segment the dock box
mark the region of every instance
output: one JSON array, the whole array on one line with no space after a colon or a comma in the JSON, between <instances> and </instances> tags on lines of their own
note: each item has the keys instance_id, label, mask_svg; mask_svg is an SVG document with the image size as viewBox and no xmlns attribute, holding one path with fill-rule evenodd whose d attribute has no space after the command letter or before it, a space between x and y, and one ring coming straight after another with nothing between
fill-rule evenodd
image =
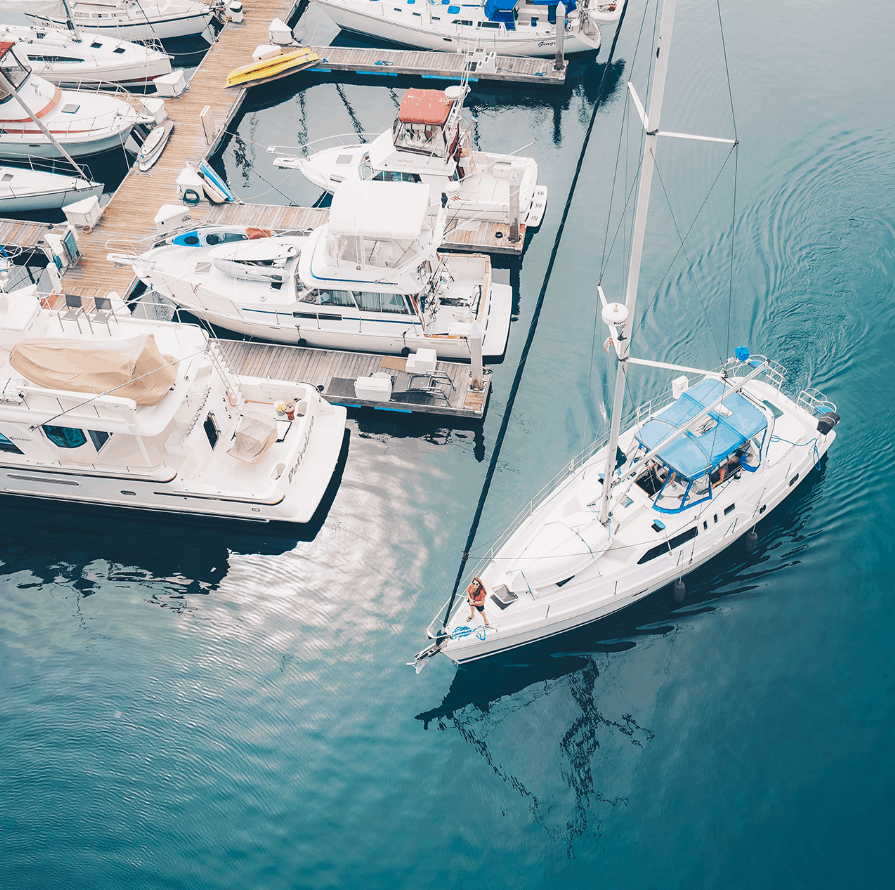
<instances>
[{"instance_id":1,"label":"dock box","mask_svg":"<svg viewBox=\"0 0 895 890\"><path fill-rule=\"evenodd\" d=\"M375 401L386 402L390 400L392 391L392 381L389 375L384 374L381 376L376 375L369 377L358 378L355 382L355 393L357 398L369 401Z\"/></svg>"},{"instance_id":2,"label":"dock box","mask_svg":"<svg viewBox=\"0 0 895 890\"><path fill-rule=\"evenodd\" d=\"M190 224L192 220L188 209L182 205L164 204L159 210L154 219L158 233L164 236Z\"/></svg>"},{"instance_id":3,"label":"dock box","mask_svg":"<svg viewBox=\"0 0 895 890\"><path fill-rule=\"evenodd\" d=\"M411 353L408 357L406 363L406 369L407 373L428 373L436 370L437 358L436 350L427 348L421 348L415 353Z\"/></svg>"}]
</instances>

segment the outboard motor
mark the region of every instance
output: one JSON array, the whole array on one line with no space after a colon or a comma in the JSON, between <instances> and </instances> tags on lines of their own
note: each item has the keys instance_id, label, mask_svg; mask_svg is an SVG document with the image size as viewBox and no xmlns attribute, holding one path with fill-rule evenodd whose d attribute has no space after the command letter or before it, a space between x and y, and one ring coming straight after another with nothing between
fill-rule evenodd
<instances>
[{"instance_id":1,"label":"outboard motor","mask_svg":"<svg viewBox=\"0 0 895 890\"><path fill-rule=\"evenodd\" d=\"M830 411L822 415L818 421L817 426L817 431L824 436L830 433L831 430L837 425L840 420L840 416L835 412Z\"/></svg>"}]
</instances>

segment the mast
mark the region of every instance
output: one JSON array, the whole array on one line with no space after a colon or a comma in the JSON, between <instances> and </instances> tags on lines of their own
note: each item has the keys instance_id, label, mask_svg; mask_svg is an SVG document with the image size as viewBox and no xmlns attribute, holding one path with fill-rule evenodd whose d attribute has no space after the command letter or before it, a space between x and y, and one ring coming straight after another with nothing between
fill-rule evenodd
<instances>
[{"instance_id":1,"label":"mast","mask_svg":"<svg viewBox=\"0 0 895 890\"><path fill-rule=\"evenodd\" d=\"M631 255L625 299L627 316L617 344L618 358L614 396L611 411L610 437L608 442L599 520L604 526L608 520L610 491L615 469L630 346L643 248L658 132L667 71L676 0L664 0L656 52L657 58L654 74L648 114L644 122L645 136L637 203L635 213ZM634 92L630 81L627 87Z\"/></svg>"},{"instance_id":2,"label":"mast","mask_svg":"<svg viewBox=\"0 0 895 890\"><path fill-rule=\"evenodd\" d=\"M75 21L72 11L69 5L69 0L61 0L66 14L69 29L73 32L75 40L78 42L82 41L83 37L79 27Z\"/></svg>"}]
</instances>

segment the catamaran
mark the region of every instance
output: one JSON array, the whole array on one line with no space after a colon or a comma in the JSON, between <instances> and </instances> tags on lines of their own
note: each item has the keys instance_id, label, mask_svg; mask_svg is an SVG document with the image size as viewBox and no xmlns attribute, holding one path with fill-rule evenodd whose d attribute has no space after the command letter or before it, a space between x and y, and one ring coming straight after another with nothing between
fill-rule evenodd
<instances>
[{"instance_id":1,"label":"catamaran","mask_svg":"<svg viewBox=\"0 0 895 890\"><path fill-rule=\"evenodd\" d=\"M325 493L343 447L346 409L326 403L311 384L233 374L218 343L197 326L132 317L117 295L87 299L67 295L59 309L33 285L0 295L0 493L9 496L198 516L212 516L254 521L310 522ZM277 403L290 404L291 410L280 416Z\"/></svg>"},{"instance_id":2,"label":"catamaran","mask_svg":"<svg viewBox=\"0 0 895 890\"><path fill-rule=\"evenodd\" d=\"M343 183L334 196L328 222L312 231L281 234L240 226L207 226L176 233L141 255L110 253L110 261L132 264L135 274L157 294L215 324L235 332L283 343L406 355L421 348L434 349L440 359L471 359L470 337L481 336L484 357L502 356L508 338L512 300L512 288L493 282L488 256L440 253L446 213L441 203L432 206L429 185L374 182Z\"/></svg>"},{"instance_id":3,"label":"catamaran","mask_svg":"<svg viewBox=\"0 0 895 890\"><path fill-rule=\"evenodd\" d=\"M465 83L440 90L409 89L403 96L397 117L391 128L368 143L346 144L346 137L328 137L319 143L300 146L293 154L278 146L269 146L268 151L275 154L274 164L279 167L297 169L314 184L332 194L342 182L376 181L423 182L448 196L448 212L451 218L511 223L514 203L520 224L530 228L539 226L546 208L547 187L537 185L538 167L534 159L474 150L470 134L472 126L462 120L463 101L469 90Z\"/></svg>"},{"instance_id":4,"label":"catamaran","mask_svg":"<svg viewBox=\"0 0 895 890\"><path fill-rule=\"evenodd\" d=\"M682 596L683 576L742 539L757 543L755 527L809 476L836 439L837 407L814 388L792 394L785 385L785 370L774 361L740 346L723 367L709 371L635 358L631 353L633 323L656 146L662 133L660 119L676 0L664 0L648 116L630 82L628 88L645 130L625 303L607 302L600 286L602 314L618 357L609 435L572 460L510 526L472 573L485 584L491 627L468 619L466 602L452 597L427 631L431 644L415 656L417 670L438 651L460 664L480 659L559 634L605 617L672 583ZM668 392L621 418L627 375L632 364L678 372Z\"/></svg>"},{"instance_id":5,"label":"catamaran","mask_svg":"<svg viewBox=\"0 0 895 890\"><path fill-rule=\"evenodd\" d=\"M379 0L317 0L332 20L343 29L419 48L451 52L482 50L507 55L536 56L553 56L557 49L557 20L558 0L547 0L543 3L530 0L479 0L473 3L402 0L390 3ZM569 54L592 51L601 47L601 25L615 26L623 12L624 0L609 2L605 0L569 0L561 24L564 53Z\"/></svg>"},{"instance_id":6,"label":"catamaran","mask_svg":"<svg viewBox=\"0 0 895 890\"><path fill-rule=\"evenodd\" d=\"M35 74L57 85L116 83L129 86L141 86L152 82L155 78L171 73L171 59L166 53L142 44L126 42L111 36L69 31L57 27L43 28L13 25L0 25L0 42L16 42L19 51Z\"/></svg>"},{"instance_id":7,"label":"catamaran","mask_svg":"<svg viewBox=\"0 0 895 890\"><path fill-rule=\"evenodd\" d=\"M12 42L0 43L0 158L19 159L36 157L68 159L101 153L112 148L124 146L135 124L141 121L141 116L131 104L118 98L93 91L63 90L33 73Z\"/></svg>"}]
</instances>

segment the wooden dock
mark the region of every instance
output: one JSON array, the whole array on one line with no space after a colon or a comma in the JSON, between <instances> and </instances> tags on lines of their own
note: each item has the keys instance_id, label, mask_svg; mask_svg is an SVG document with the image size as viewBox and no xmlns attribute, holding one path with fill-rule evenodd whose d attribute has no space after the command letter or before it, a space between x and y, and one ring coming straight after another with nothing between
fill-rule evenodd
<instances>
[{"instance_id":1,"label":"wooden dock","mask_svg":"<svg viewBox=\"0 0 895 890\"><path fill-rule=\"evenodd\" d=\"M430 389L423 388L428 380L418 377L413 381L405 369L406 359L399 357L230 340L218 340L233 373L257 377L286 379L322 387L321 395L329 402L353 408L366 408L403 414L429 415L473 421L481 420L485 413L491 382L491 370L485 369L482 392L469 391L471 366L463 363L438 361L435 369L451 379ZM387 403L358 399L354 391L354 380L379 372L387 373L393 378L393 396Z\"/></svg>"},{"instance_id":2,"label":"wooden dock","mask_svg":"<svg viewBox=\"0 0 895 890\"><path fill-rule=\"evenodd\" d=\"M46 233L52 230L53 226L45 223L13 220L7 219L0 219L0 244L8 253L12 250L19 252L35 252L41 250L40 245Z\"/></svg>"},{"instance_id":3,"label":"wooden dock","mask_svg":"<svg viewBox=\"0 0 895 890\"><path fill-rule=\"evenodd\" d=\"M208 206L200 222L205 225L224 225L251 226L283 233L309 229L322 225L328 220L329 211L325 208L299 207L253 204L224 204ZM449 251L481 252L521 256L525 242L525 225L520 226L520 240L514 243L510 241L510 225L480 221L466 222L461 220L448 222L443 248Z\"/></svg>"},{"instance_id":4,"label":"wooden dock","mask_svg":"<svg viewBox=\"0 0 895 890\"><path fill-rule=\"evenodd\" d=\"M309 47L320 56L320 62L310 71L319 72L348 72L386 76L413 75L425 78L459 80L463 75L466 64L465 53L404 50L393 50L328 46L324 47ZM469 81L487 80L544 85L561 85L565 83L568 63L560 70L555 69L553 59L509 56L495 56L493 67L473 62Z\"/></svg>"}]
</instances>

